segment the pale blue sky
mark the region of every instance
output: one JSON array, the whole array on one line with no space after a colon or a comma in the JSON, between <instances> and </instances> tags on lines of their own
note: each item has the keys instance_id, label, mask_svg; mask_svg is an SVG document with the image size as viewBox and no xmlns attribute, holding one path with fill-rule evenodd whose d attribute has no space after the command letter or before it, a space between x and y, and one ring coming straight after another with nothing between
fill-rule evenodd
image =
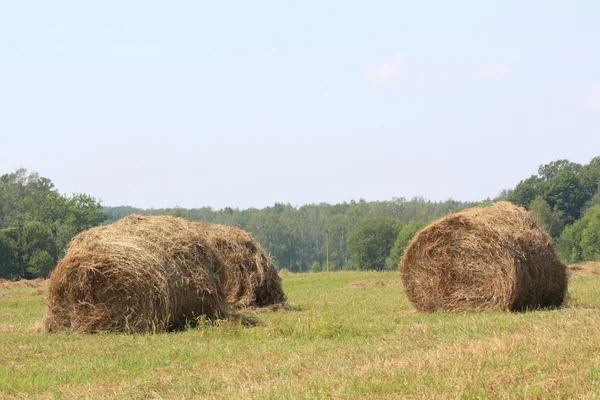
<instances>
[{"instance_id":1,"label":"pale blue sky","mask_svg":"<svg viewBox=\"0 0 600 400\"><path fill-rule=\"evenodd\" d=\"M61 193L85 192L101 199L105 205L216 207L263 207L279 201L299 205L315 202L340 202L354 199L389 200L395 197L423 196L433 200L478 200L491 197L537 171L539 164L562 158L583 163L600 154L600 1L216 1L0 1L0 175L22 166L52 179Z\"/></svg>"}]
</instances>

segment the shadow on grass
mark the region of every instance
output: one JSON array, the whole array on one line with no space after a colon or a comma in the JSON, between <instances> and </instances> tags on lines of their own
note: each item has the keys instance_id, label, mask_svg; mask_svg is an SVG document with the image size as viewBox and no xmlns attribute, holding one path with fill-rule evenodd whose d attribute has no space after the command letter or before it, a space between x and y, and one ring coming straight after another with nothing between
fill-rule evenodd
<instances>
[{"instance_id":1,"label":"shadow on grass","mask_svg":"<svg viewBox=\"0 0 600 400\"><path fill-rule=\"evenodd\" d=\"M253 315L266 313L285 312L296 312L303 311L302 307L296 305L292 305L285 303L287 304L276 304L263 307L250 307L240 308L236 310L237 312L248 313L253 314Z\"/></svg>"}]
</instances>

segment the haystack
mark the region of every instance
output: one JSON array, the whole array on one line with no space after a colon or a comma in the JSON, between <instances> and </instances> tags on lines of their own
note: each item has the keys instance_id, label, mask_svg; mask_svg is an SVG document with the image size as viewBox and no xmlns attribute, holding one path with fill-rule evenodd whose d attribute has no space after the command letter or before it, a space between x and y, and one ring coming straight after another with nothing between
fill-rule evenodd
<instances>
[{"instance_id":1,"label":"haystack","mask_svg":"<svg viewBox=\"0 0 600 400\"><path fill-rule=\"evenodd\" d=\"M43 324L46 331L67 330L85 332L111 331L128 332L162 332L175 329L194 322L200 317L214 318L225 314L227 308L218 275L218 259L210 247L206 245L204 235L184 219L166 216L155 216L151 217L132 215L110 225L93 228L78 235L72 240L66 255L50 276L46 313Z\"/></svg>"},{"instance_id":2,"label":"haystack","mask_svg":"<svg viewBox=\"0 0 600 400\"><path fill-rule=\"evenodd\" d=\"M418 233L407 247L399 268L406 294L416 309L420 311L450 311L496 309L503 310L520 310L532 308L558 306L562 304L567 290L567 267L557 258L551 238L534 223L528 212L507 202L500 202L486 208L473 208L450 215L430 225Z\"/></svg>"},{"instance_id":3,"label":"haystack","mask_svg":"<svg viewBox=\"0 0 600 400\"><path fill-rule=\"evenodd\" d=\"M35 278L37 279L27 280L24 279L15 281L0 279L0 289L7 289L28 288L40 288L46 286L48 281L47 279L39 278Z\"/></svg>"},{"instance_id":4,"label":"haystack","mask_svg":"<svg viewBox=\"0 0 600 400\"><path fill-rule=\"evenodd\" d=\"M261 246L249 233L234 227L215 224L209 224L199 223L202 229L206 229L207 237L207 243L212 247L220 262L220 279L228 303L236 307L268 306L285 302L285 297L281 284L281 280L269 256Z\"/></svg>"},{"instance_id":5,"label":"haystack","mask_svg":"<svg viewBox=\"0 0 600 400\"><path fill-rule=\"evenodd\" d=\"M280 277L291 276L289 275L294 275L294 272L292 272L286 268L281 268L283 269L280 269L278 274Z\"/></svg>"}]
</instances>

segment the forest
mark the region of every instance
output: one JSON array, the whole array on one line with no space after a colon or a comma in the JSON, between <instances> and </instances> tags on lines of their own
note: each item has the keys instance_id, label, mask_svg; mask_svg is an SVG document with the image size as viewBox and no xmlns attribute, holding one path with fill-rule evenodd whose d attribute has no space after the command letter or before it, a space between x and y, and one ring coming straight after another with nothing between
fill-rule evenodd
<instances>
[{"instance_id":1,"label":"forest","mask_svg":"<svg viewBox=\"0 0 600 400\"><path fill-rule=\"evenodd\" d=\"M141 209L130 206L103 207L98 200L86 194L61 195L49 178L21 169L0 176L0 278L10 279L46 277L64 254L70 240L78 233L93 226L113 222L129 214L180 216L189 220L232 225L251 232L273 258L278 269L285 268L293 272L315 272L325 270L395 270L405 247L415 234L429 222L467 207L483 206L494 201L506 200L528 209L537 223L552 236L561 258L569 264L600 259L600 156L583 165L565 160L557 160L540 166L537 173L521 181L513 188L505 189L493 199L471 202L449 200L437 202L419 198L407 199L400 197L387 201L366 201L362 199L333 205L325 203L304 205L299 207L278 203L262 209L214 209L207 207L188 209L183 208Z\"/></svg>"},{"instance_id":2,"label":"forest","mask_svg":"<svg viewBox=\"0 0 600 400\"><path fill-rule=\"evenodd\" d=\"M28 173L26 169L19 169L14 172L0 176L0 278L10 279L47 277L64 253L69 242L79 232L105 222L106 217L99 202L91 196L84 194L75 194L69 197L60 194L50 179L40 176L36 173Z\"/></svg>"}]
</instances>

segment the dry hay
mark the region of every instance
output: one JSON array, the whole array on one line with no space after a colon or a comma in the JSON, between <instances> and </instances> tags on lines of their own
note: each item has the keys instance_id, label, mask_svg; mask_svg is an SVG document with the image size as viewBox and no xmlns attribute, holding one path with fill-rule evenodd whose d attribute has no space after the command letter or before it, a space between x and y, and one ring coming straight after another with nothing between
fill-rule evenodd
<instances>
[{"instance_id":1,"label":"dry hay","mask_svg":"<svg viewBox=\"0 0 600 400\"><path fill-rule=\"evenodd\" d=\"M40 288L46 286L49 280L40 278L29 280L19 280L15 281L0 279L0 289L8 289L29 288Z\"/></svg>"},{"instance_id":2,"label":"dry hay","mask_svg":"<svg viewBox=\"0 0 600 400\"><path fill-rule=\"evenodd\" d=\"M363 282L354 282L345 286L345 288L350 289L360 289L366 287L366 284Z\"/></svg>"},{"instance_id":3,"label":"dry hay","mask_svg":"<svg viewBox=\"0 0 600 400\"><path fill-rule=\"evenodd\" d=\"M376 280L369 283L364 282L360 281L351 283L345 286L345 288L350 289L359 289L367 287L382 287L382 288L386 287L386 284L380 280Z\"/></svg>"},{"instance_id":4,"label":"dry hay","mask_svg":"<svg viewBox=\"0 0 600 400\"><path fill-rule=\"evenodd\" d=\"M5 333L12 332L16 330L15 326L11 325L4 324L0 324L0 333Z\"/></svg>"},{"instance_id":5,"label":"dry hay","mask_svg":"<svg viewBox=\"0 0 600 400\"><path fill-rule=\"evenodd\" d=\"M198 223L202 229L206 230L208 244L212 247L220 262L220 279L228 303L237 307L264 307L285 302L285 297L281 284L281 280L269 256L260 245L249 233L237 228L223 225Z\"/></svg>"},{"instance_id":6,"label":"dry hay","mask_svg":"<svg viewBox=\"0 0 600 400\"><path fill-rule=\"evenodd\" d=\"M46 292L45 288L37 288L37 289L20 294L18 294L0 293L0 299L22 298L26 298L44 295L46 294Z\"/></svg>"},{"instance_id":7,"label":"dry hay","mask_svg":"<svg viewBox=\"0 0 600 400\"><path fill-rule=\"evenodd\" d=\"M52 332L62 330L86 332L110 331L125 332L162 332L179 328L189 323L193 323L200 317L214 318L224 315L227 309L217 273L218 259L210 247L206 245L204 235L189 222L177 217L131 215L111 225L96 227L81 233L72 240L67 253L50 276L46 313L43 323L44 330Z\"/></svg>"},{"instance_id":8,"label":"dry hay","mask_svg":"<svg viewBox=\"0 0 600 400\"><path fill-rule=\"evenodd\" d=\"M290 276L295 274L286 268L281 268L278 274L281 277Z\"/></svg>"},{"instance_id":9,"label":"dry hay","mask_svg":"<svg viewBox=\"0 0 600 400\"><path fill-rule=\"evenodd\" d=\"M600 262L588 262L588 263L577 265L568 265L568 271L570 276L575 277L594 277L600 275Z\"/></svg>"},{"instance_id":10,"label":"dry hay","mask_svg":"<svg viewBox=\"0 0 600 400\"><path fill-rule=\"evenodd\" d=\"M399 267L406 294L418 311L450 311L496 309L522 310L530 308L558 306L562 304L567 290L567 277L566 266L557 258L551 238L535 224L527 211L506 202L500 202L486 208L473 208L453 214L433 223L418 233L407 247Z\"/></svg>"},{"instance_id":11,"label":"dry hay","mask_svg":"<svg viewBox=\"0 0 600 400\"><path fill-rule=\"evenodd\" d=\"M46 295L47 291L45 288L38 288L34 290L26 293L21 296L23 297L30 297L41 296Z\"/></svg>"}]
</instances>

